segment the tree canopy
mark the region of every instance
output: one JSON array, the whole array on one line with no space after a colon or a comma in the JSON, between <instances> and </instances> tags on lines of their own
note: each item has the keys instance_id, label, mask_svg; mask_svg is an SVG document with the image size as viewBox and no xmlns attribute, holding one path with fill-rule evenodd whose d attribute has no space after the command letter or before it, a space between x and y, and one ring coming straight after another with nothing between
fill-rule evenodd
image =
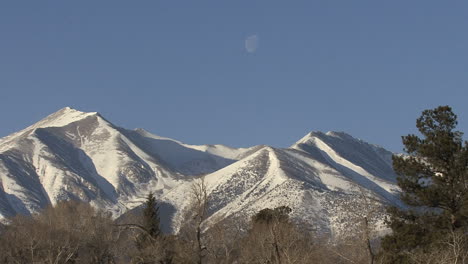
<instances>
[{"instance_id":1,"label":"tree canopy","mask_svg":"<svg viewBox=\"0 0 468 264\"><path fill-rule=\"evenodd\" d=\"M415 250L427 250L434 247L449 234L468 228L468 143L462 139L463 133L455 130L457 125L457 117L449 106L441 106L434 109L423 111L421 116L416 120L416 126L420 132L420 136L412 134L402 137L407 155L393 155L393 167L398 176L398 184L401 189L401 199L408 207L404 209L393 207L389 208L389 218L387 222L394 233L383 238L383 248L393 256L389 262L394 263L409 263L408 252Z\"/></svg>"}]
</instances>

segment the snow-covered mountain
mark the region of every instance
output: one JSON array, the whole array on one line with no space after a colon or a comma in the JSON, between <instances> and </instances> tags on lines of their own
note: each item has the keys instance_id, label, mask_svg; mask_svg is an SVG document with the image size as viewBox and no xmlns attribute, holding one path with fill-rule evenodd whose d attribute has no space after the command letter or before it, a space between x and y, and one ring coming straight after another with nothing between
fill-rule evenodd
<instances>
[{"instance_id":1,"label":"snow-covered mountain","mask_svg":"<svg viewBox=\"0 0 468 264\"><path fill-rule=\"evenodd\" d=\"M391 153L380 147L363 142L344 133L329 132L325 134L320 132L311 132L288 149L279 149L266 146L238 161L205 177L208 192L209 208L207 224L211 224L230 217L249 217L262 209L286 205L292 208L292 216L295 220L308 223L312 228L331 233L341 232L352 219L357 220L368 212L372 203L366 199L386 204L400 205L397 195L396 177L391 166ZM176 206L176 213L172 220L172 228L177 231L184 219L185 211L190 209L190 203L184 194L191 192L191 182L177 187L162 198L165 202Z\"/></svg>"},{"instance_id":2,"label":"snow-covered mountain","mask_svg":"<svg viewBox=\"0 0 468 264\"><path fill-rule=\"evenodd\" d=\"M142 129L128 130L114 125L97 113L85 113L69 108L64 108L29 127L0 140L0 216L4 217L19 213L26 214L63 199L78 199L112 211L117 216L141 203L149 191L155 192L171 213L163 216L164 224L174 231L178 230L190 205L190 193L193 180L203 175L208 187L209 201L209 217L206 221L207 225L232 217L249 217L261 209L287 205L293 209L292 215L295 220L310 223L315 228L330 232L337 232L350 213L364 211L363 195L384 203L399 205L397 195L396 178L391 165L392 153L380 147L369 144L344 133L330 132L311 132L289 148L281 149L268 146L256 146L249 148L232 148L222 145L189 145L175 140L154 135Z\"/></svg>"},{"instance_id":3,"label":"snow-covered mountain","mask_svg":"<svg viewBox=\"0 0 468 264\"><path fill-rule=\"evenodd\" d=\"M7 216L19 213L26 214L63 199L77 199L89 202L98 207L111 208L118 214L120 209L133 206L131 202L146 195L150 190L161 194L197 174L212 172L232 163L250 149L235 149L220 145L212 145L200 146L186 145L174 140L157 136L140 129L132 131L115 126L97 113L85 113L66 107L25 129L0 140L0 216Z\"/></svg>"}]
</instances>

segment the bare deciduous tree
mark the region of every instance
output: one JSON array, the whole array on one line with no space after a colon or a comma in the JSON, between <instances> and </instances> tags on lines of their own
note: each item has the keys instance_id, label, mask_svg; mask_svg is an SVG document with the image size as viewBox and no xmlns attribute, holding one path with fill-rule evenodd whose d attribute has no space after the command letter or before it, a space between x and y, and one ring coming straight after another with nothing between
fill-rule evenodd
<instances>
[{"instance_id":1,"label":"bare deciduous tree","mask_svg":"<svg viewBox=\"0 0 468 264\"><path fill-rule=\"evenodd\" d=\"M114 263L116 257L112 247L115 242L114 229L110 215L94 209L88 204L76 202L59 202L53 207L48 207L40 213L30 217L20 216L11 219L10 223L3 231L0 240L0 254L2 263L98 263Z\"/></svg>"},{"instance_id":2,"label":"bare deciduous tree","mask_svg":"<svg viewBox=\"0 0 468 264\"><path fill-rule=\"evenodd\" d=\"M435 245L429 250L408 251L406 254L413 263L418 264L467 264L468 262L468 239L467 234L459 230L457 231L452 231L444 239Z\"/></svg>"},{"instance_id":3,"label":"bare deciduous tree","mask_svg":"<svg viewBox=\"0 0 468 264\"><path fill-rule=\"evenodd\" d=\"M193 215L192 219L194 220L196 232L197 255L198 259L197 263L202 264L206 247L203 243L202 238L202 225L207 216L208 206L208 193L206 181L204 176L192 182L191 189L191 208L193 211Z\"/></svg>"},{"instance_id":4,"label":"bare deciduous tree","mask_svg":"<svg viewBox=\"0 0 468 264\"><path fill-rule=\"evenodd\" d=\"M347 263L365 263L374 264L376 260L376 253L375 242L378 236L377 230L378 222L383 218L384 207L381 201L371 195L358 185L356 193L344 197L338 201L341 213L340 218L342 230L333 239L333 245L329 246L330 251Z\"/></svg>"}]
</instances>

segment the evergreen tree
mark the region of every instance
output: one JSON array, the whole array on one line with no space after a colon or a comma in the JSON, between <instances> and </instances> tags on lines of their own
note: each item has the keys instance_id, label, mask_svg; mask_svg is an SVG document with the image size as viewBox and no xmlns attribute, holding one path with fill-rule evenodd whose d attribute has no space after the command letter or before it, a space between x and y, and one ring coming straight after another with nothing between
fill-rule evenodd
<instances>
[{"instance_id":1,"label":"evergreen tree","mask_svg":"<svg viewBox=\"0 0 468 264\"><path fill-rule=\"evenodd\" d=\"M139 234L136 240L136 244L139 250L144 250L150 247L154 247L155 243L157 239L161 234L160 227L159 210L156 199L151 191L147 197L145 202L142 216L142 220L141 227L143 232Z\"/></svg>"},{"instance_id":2,"label":"evergreen tree","mask_svg":"<svg viewBox=\"0 0 468 264\"><path fill-rule=\"evenodd\" d=\"M148 235L149 235L153 238L157 238L160 234L161 233L160 228L159 207L157 206L157 202L155 197L151 191L148 195L145 203L145 207L143 213L143 225L147 231Z\"/></svg>"},{"instance_id":3,"label":"evergreen tree","mask_svg":"<svg viewBox=\"0 0 468 264\"><path fill-rule=\"evenodd\" d=\"M462 140L462 132L456 131L457 117L449 106L441 106L434 109L423 111L421 117L417 119L416 126L423 137L421 138L416 135L410 135L402 137L407 155L394 155L393 160L393 167L398 176L398 184L401 189L401 200L408 205L408 209L399 209L392 206L388 211L390 216L387 222L393 233L383 238L382 246L387 256L387 263L411 263L409 256L415 251L424 252L437 246L443 238L456 231L465 230L468 224L468 144Z\"/></svg>"}]
</instances>

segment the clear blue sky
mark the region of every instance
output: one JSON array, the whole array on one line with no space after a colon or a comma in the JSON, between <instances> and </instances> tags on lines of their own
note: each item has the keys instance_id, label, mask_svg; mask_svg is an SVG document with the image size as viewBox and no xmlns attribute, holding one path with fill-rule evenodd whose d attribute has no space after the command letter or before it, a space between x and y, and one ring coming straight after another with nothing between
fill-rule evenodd
<instances>
[{"instance_id":1,"label":"clear blue sky","mask_svg":"<svg viewBox=\"0 0 468 264\"><path fill-rule=\"evenodd\" d=\"M272 1L237 0L233 1L143 1L17 1L0 2L0 137L16 131L65 106L85 111L98 111L115 124L128 128L142 127L152 132L194 144L219 143L239 147L262 143L285 148L312 130L332 130L343 131L394 151L401 151L400 136L414 131L415 120L422 110L440 105L451 105L459 116L460 130L468 132L468 2L431 0L353 1ZM259 39L256 52L248 53L244 41L254 34Z\"/></svg>"}]
</instances>

